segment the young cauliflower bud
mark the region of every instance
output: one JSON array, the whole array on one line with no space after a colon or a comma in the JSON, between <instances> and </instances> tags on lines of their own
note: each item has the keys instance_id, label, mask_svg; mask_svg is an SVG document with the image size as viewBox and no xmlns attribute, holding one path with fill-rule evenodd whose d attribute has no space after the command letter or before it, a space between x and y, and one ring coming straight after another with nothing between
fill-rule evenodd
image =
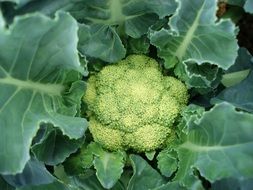
<instances>
[{"instance_id":1,"label":"young cauliflower bud","mask_svg":"<svg viewBox=\"0 0 253 190\"><path fill-rule=\"evenodd\" d=\"M88 81L87 90L84 99L88 107L88 113L90 121L89 129L93 136L94 140L109 150L126 150L131 149L137 152L151 151L162 147L167 141L173 133L173 125L183 107L186 106L188 99L188 94L186 86L181 82L175 78L162 75L158 64L155 60L143 55L131 55L118 63L104 67L100 72L95 75L90 77Z\"/></svg>"}]
</instances>

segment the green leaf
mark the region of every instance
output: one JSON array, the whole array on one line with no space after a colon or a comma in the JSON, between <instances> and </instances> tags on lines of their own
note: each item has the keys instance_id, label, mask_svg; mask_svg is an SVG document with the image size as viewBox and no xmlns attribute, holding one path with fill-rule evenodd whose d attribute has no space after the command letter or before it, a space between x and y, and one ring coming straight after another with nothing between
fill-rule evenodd
<instances>
[{"instance_id":1,"label":"green leaf","mask_svg":"<svg viewBox=\"0 0 253 190\"><path fill-rule=\"evenodd\" d=\"M75 176L71 178L71 182L70 185L77 187L81 189L90 190L105 190L105 189L98 180L95 174L90 174L92 175L85 175ZM125 190L124 186L122 186L122 184L118 182L109 190Z\"/></svg>"},{"instance_id":2,"label":"green leaf","mask_svg":"<svg viewBox=\"0 0 253 190\"><path fill-rule=\"evenodd\" d=\"M146 156L148 160L152 161L154 159L156 152L157 151L152 151L150 152L145 152L145 156Z\"/></svg>"},{"instance_id":3,"label":"green leaf","mask_svg":"<svg viewBox=\"0 0 253 190\"><path fill-rule=\"evenodd\" d=\"M176 2L173 0L169 1L165 0L158 1L154 0L145 1L145 0L106 0L102 2L100 1L79 2L69 9L69 12L80 22L96 24L100 24L109 26L113 26L118 25L119 27L118 31L121 33L122 32L134 38L138 38L147 32L149 27L157 21L159 17L162 18L173 13L177 6Z\"/></svg>"},{"instance_id":4,"label":"green leaf","mask_svg":"<svg viewBox=\"0 0 253 190\"><path fill-rule=\"evenodd\" d=\"M152 189L153 190L171 190L169 189L174 190L188 190L187 188L182 186L177 182L170 182L166 184L156 188ZM197 190L201 190L200 188Z\"/></svg>"},{"instance_id":5,"label":"green leaf","mask_svg":"<svg viewBox=\"0 0 253 190\"><path fill-rule=\"evenodd\" d=\"M63 162L70 154L74 152L81 146L83 142L82 138L75 140L77 139L70 139L66 136L62 135L62 132L54 129L55 130L50 130L40 142L32 146L32 151L35 155L37 159L44 162L45 164L50 165L56 165Z\"/></svg>"},{"instance_id":6,"label":"green leaf","mask_svg":"<svg viewBox=\"0 0 253 190\"><path fill-rule=\"evenodd\" d=\"M5 23L2 13L1 8L0 10L0 33L3 29L4 31Z\"/></svg>"},{"instance_id":7,"label":"green leaf","mask_svg":"<svg viewBox=\"0 0 253 190\"><path fill-rule=\"evenodd\" d=\"M188 134L189 132L189 127L191 123L199 120L202 116L205 110L205 108L194 104L190 104L184 109L183 109L181 113L182 117L182 118L178 126L178 127L183 133ZM180 135L179 133L178 135Z\"/></svg>"},{"instance_id":8,"label":"green leaf","mask_svg":"<svg viewBox=\"0 0 253 190\"><path fill-rule=\"evenodd\" d=\"M204 63L209 63L224 69L228 69L234 62L237 55L237 51L238 47L237 44L234 24L229 20L222 20L218 22L216 20L216 16L217 2L213 0L191 0L187 1L179 0L179 6L175 14L171 18L169 22L170 29L161 29L160 31L156 31L151 34L151 43L157 46L159 50L159 56L165 60L165 65L167 68L174 67L178 62L194 62L200 65Z\"/></svg>"},{"instance_id":9,"label":"green leaf","mask_svg":"<svg viewBox=\"0 0 253 190\"><path fill-rule=\"evenodd\" d=\"M227 1L227 3L232 5L243 6L245 2L246 1L248 0L225 0L226 3Z\"/></svg>"},{"instance_id":10,"label":"green leaf","mask_svg":"<svg viewBox=\"0 0 253 190\"><path fill-rule=\"evenodd\" d=\"M229 73L245 70L251 68L249 69L253 69L253 58L251 54L246 48L242 47L238 50L238 56L235 63L226 71L225 72L225 73Z\"/></svg>"},{"instance_id":11,"label":"green leaf","mask_svg":"<svg viewBox=\"0 0 253 190\"><path fill-rule=\"evenodd\" d=\"M3 190L15 190L15 188L10 185L0 176L0 189Z\"/></svg>"},{"instance_id":12,"label":"green leaf","mask_svg":"<svg viewBox=\"0 0 253 190\"><path fill-rule=\"evenodd\" d=\"M216 97L211 100L211 103L216 104L214 103L219 103L224 101L228 102L232 104L238 108L251 112L253 112L253 84L252 86L253 80L253 72L252 70L246 79L245 79L240 83L233 86L227 88L220 92Z\"/></svg>"},{"instance_id":13,"label":"green leaf","mask_svg":"<svg viewBox=\"0 0 253 190\"><path fill-rule=\"evenodd\" d=\"M245 11L250 13L253 14L253 0L227 0L227 3L234 5L240 6L244 8Z\"/></svg>"},{"instance_id":14,"label":"green leaf","mask_svg":"<svg viewBox=\"0 0 253 190\"><path fill-rule=\"evenodd\" d=\"M53 175L58 179L62 181L63 183L68 184L70 183L70 179L71 177L67 175L67 172L66 174L65 169L63 165L62 164L58 164L60 165L54 166L54 168Z\"/></svg>"},{"instance_id":15,"label":"green leaf","mask_svg":"<svg viewBox=\"0 0 253 190\"><path fill-rule=\"evenodd\" d=\"M73 109L76 110L76 116L80 117L81 115L81 108L82 98L86 89L86 87L85 82L80 80L81 79L80 75L78 76L72 76L77 74L75 71L74 74L70 74L73 72L69 72L66 76L66 83L71 84L68 90L66 90L63 94L64 99L66 99L66 105L70 106L71 108L71 105ZM83 73L86 74L83 76L86 76L87 72ZM79 78L76 78L77 77Z\"/></svg>"},{"instance_id":16,"label":"green leaf","mask_svg":"<svg viewBox=\"0 0 253 190\"><path fill-rule=\"evenodd\" d=\"M33 1L35 0L0 0L0 2L12 2L17 4L22 5L26 4L28 2Z\"/></svg>"},{"instance_id":17,"label":"green leaf","mask_svg":"<svg viewBox=\"0 0 253 190\"><path fill-rule=\"evenodd\" d=\"M34 158L30 158L32 159L28 161L24 169L21 173L14 175L7 175L2 177L10 184L15 187L20 187L36 185L49 184L54 182L55 180L55 178L49 173L45 167L46 166Z\"/></svg>"},{"instance_id":18,"label":"green leaf","mask_svg":"<svg viewBox=\"0 0 253 190\"><path fill-rule=\"evenodd\" d=\"M99 144L93 142L88 145L83 145L80 151L72 155L65 161L64 166L66 172L70 175L82 175L87 171L86 169L91 167L93 164L96 170L96 175L99 181L104 188L108 189L113 187L117 182L120 178L122 173L123 173L123 168L125 164L125 157L126 155L122 152L108 152L104 150L103 149Z\"/></svg>"},{"instance_id":19,"label":"green leaf","mask_svg":"<svg viewBox=\"0 0 253 190\"><path fill-rule=\"evenodd\" d=\"M113 27L99 24L94 24L89 26L87 25L81 24L79 30L79 49L82 54L92 57L96 57L108 62L115 62L125 57L126 51L120 39L120 38Z\"/></svg>"},{"instance_id":20,"label":"green leaf","mask_svg":"<svg viewBox=\"0 0 253 190\"><path fill-rule=\"evenodd\" d=\"M88 24L88 27L83 26L80 30L80 40L79 49L83 54L100 59L107 62L116 62L125 57L126 51L120 39L122 37L126 34L134 38L139 38L148 32L148 28L158 20L158 17L162 18L163 17L174 12L176 8L176 4L174 0L170 1L164 0L160 1L152 0L147 1L141 0L126 1L118 0L107 0L102 2L98 1L80 2L74 5L69 11L79 22Z\"/></svg>"},{"instance_id":21,"label":"green leaf","mask_svg":"<svg viewBox=\"0 0 253 190\"><path fill-rule=\"evenodd\" d=\"M225 178L235 178L246 179L253 176L253 159L252 161L253 152L252 148L253 144L253 129L252 125L253 121L253 115L251 114L236 111L235 107L228 103L224 103L217 105L212 109L204 113L202 118L195 122L189 123L189 132L185 141L175 149L178 153L179 163L179 169L174 180L180 181L185 185L190 186L193 176L193 168L195 168L199 171L201 176L202 176L211 182Z\"/></svg>"},{"instance_id":22,"label":"green leaf","mask_svg":"<svg viewBox=\"0 0 253 190\"><path fill-rule=\"evenodd\" d=\"M41 185L35 186L28 186L15 189L17 190L79 190L78 188L71 186L69 186L59 181L55 180L53 183Z\"/></svg>"},{"instance_id":23,"label":"green leaf","mask_svg":"<svg viewBox=\"0 0 253 190\"><path fill-rule=\"evenodd\" d=\"M247 69L246 70L234 72L232 73L230 73L223 75L221 83L226 87L230 87L235 85L241 82L242 81L249 75L250 71L251 70Z\"/></svg>"},{"instance_id":24,"label":"green leaf","mask_svg":"<svg viewBox=\"0 0 253 190\"><path fill-rule=\"evenodd\" d=\"M245 5L244 3L244 7L245 11L250 13L253 14L253 0L246 0Z\"/></svg>"},{"instance_id":25,"label":"green leaf","mask_svg":"<svg viewBox=\"0 0 253 190\"><path fill-rule=\"evenodd\" d=\"M235 85L239 83L249 75L250 69L253 69L252 55L250 54L246 48L240 48L238 51L238 56L236 60L235 64L230 67L223 76L222 80L221 81L224 86L229 87Z\"/></svg>"},{"instance_id":26,"label":"green leaf","mask_svg":"<svg viewBox=\"0 0 253 190\"><path fill-rule=\"evenodd\" d=\"M234 23L238 24L241 19L243 19L244 15L244 13L245 13L243 8L236 6L229 6L229 9L226 9L226 12L222 15L222 19L231 19Z\"/></svg>"},{"instance_id":27,"label":"green leaf","mask_svg":"<svg viewBox=\"0 0 253 190\"><path fill-rule=\"evenodd\" d=\"M157 187L158 187L166 183L165 179L154 169L143 159L139 156L135 155L130 155L130 158L134 172L132 177L129 182L128 188L126 189L131 190L147 189L151 189Z\"/></svg>"},{"instance_id":28,"label":"green leaf","mask_svg":"<svg viewBox=\"0 0 253 190\"><path fill-rule=\"evenodd\" d=\"M123 168L125 163L124 158L125 160L125 156L123 153L119 152L108 152L102 149L103 148L96 143L93 143L89 145L89 148L93 151L94 157L94 161L93 161L95 169L96 169L96 175L98 179L104 188L109 189L113 187L120 178L122 173L123 173Z\"/></svg>"},{"instance_id":29,"label":"green leaf","mask_svg":"<svg viewBox=\"0 0 253 190\"><path fill-rule=\"evenodd\" d=\"M60 10L68 11L80 23L89 25L86 27L81 25L79 47L81 53L108 62L116 62L122 59L125 55L126 51L119 37L123 38L127 35L136 38L140 38L142 35L147 34L149 27L159 19L171 14L176 10L177 4L174 0L159 0L161 1L153 0L125 0L83 1L61 0L38 0L17 10L14 14L21 14L38 11L48 15L53 15L55 11Z\"/></svg>"},{"instance_id":30,"label":"green leaf","mask_svg":"<svg viewBox=\"0 0 253 190\"><path fill-rule=\"evenodd\" d=\"M236 190L240 189L241 190L248 190L252 188L253 184L253 180L252 178L244 180L236 179L228 178L230 179L224 179L217 181L216 182L212 184L212 189L215 190L227 189L232 190Z\"/></svg>"},{"instance_id":31,"label":"green leaf","mask_svg":"<svg viewBox=\"0 0 253 190\"><path fill-rule=\"evenodd\" d=\"M208 63L203 63L200 65L194 62L188 61L190 62L185 62L181 64L178 64L174 71L174 72L180 79L185 81L188 87L203 88L213 88L214 86L220 84L216 82L218 80L219 82L221 77L221 73L220 69L216 66L212 65Z\"/></svg>"},{"instance_id":32,"label":"green leaf","mask_svg":"<svg viewBox=\"0 0 253 190\"><path fill-rule=\"evenodd\" d=\"M169 177L175 172L176 172L178 165L177 154L174 150L164 149L158 154L157 159L158 167L163 175L167 177Z\"/></svg>"},{"instance_id":33,"label":"green leaf","mask_svg":"<svg viewBox=\"0 0 253 190\"><path fill-rule=\"evenodd\" d=\"M85 176L81 175L79 176L75 176L70 179L71 181L71 185L77 187L81 189L94 190L104 190L103 186L100 183L97 178L95 174L93 175Z\"/></svg>"},{"instance_id":34,"label":"green leaf","mask_svg":"<svg viewBox=\"0 0 253 190\"><path fill-rule=\"evenodd\" d=\"M130 37L125 40L126 41L126 45L128 54L147 54L149 51L150 44L148 38L145 36L140 37L142 38L135 39Z\"/></svg>"},{"instance_id":35,"label":"green leaf","mask_svg":"<svg viewBox=\"0 0 253 190\"><path fill-rule=\"evenodd\" d=\"M93 165L93 151L91 147L90 149L90 145L84 144L77 152L73 154L69 157L66 160L63 164L64 166L64 168L67 174L72 176L74 175L78 175L82 174Z\"/></svg>"},{"instance_id":36,"label":"green leaf","mask_svg":"<svg viewBox=\"0 0 253 190\"><path fill-rule=\"evenodd\" d=\"M59 13L54 20L48 18L39 14L27 15L16 19L9 29L0 33L0 49L6 49L0 52L0 88L5 89L0 95L0 128L1 132L0 137L0 173L5 174L15 174L21 172L30 158L29 151L32 140L42 123L50 123L61 130L63 134L67 136L71 139L77 139L83 136L87 126L86 120L81 118L73 118L77 113L78 106L63 94L69 92L65 83L67 71L74 70L84 73L83 69L80 65L77 52L77 24L72 17L65 13Z\"/></svg>"}]
</instances>

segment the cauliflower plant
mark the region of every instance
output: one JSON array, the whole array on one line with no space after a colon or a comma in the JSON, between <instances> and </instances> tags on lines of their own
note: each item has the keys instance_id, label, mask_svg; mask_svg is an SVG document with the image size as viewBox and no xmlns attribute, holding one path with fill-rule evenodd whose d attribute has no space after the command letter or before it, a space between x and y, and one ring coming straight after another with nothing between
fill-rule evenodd
<instances>
[{"instance_id":1,"label":"cauliflower plant","mask_svg":"<svg viewBox=\"0 0 253 190\"><path fill-rule=\"evenodd\" d=\"M84 99L88 107L88 113L90 121L89 129L93 136L94 140L102 145L103 147L113 151L116 150L126 150L131 149L137 152L142 152L151 151L162 147L171 136L174 136L173 131L173 125L183 107L187 104L188 98L188 94L186 86L176 78L162 75L157 62L153 59L143 55L131 55L118 63L104 67L99 73L90 77L88 81L87 90Z\"/></svg>"}]
</instances>

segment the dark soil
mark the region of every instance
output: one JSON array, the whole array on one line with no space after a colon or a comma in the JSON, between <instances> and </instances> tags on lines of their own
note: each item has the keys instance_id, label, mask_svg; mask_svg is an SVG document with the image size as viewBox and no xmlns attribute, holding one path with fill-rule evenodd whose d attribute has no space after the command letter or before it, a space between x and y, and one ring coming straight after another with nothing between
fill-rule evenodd
<instances>
[{"instance_id":1,"label":"dark soil","mask_svg":"<svg viewBox=\"0 0 253 190\"><path fill-rule=\"evenodd\" d=\"M247 14L245 14L240 20L238 24L240 31L238 35L238 42L241 47L243 47L247 48L249 52L253 55L253 15Z\"/></svg>"},{"instance_id":2,"label":"dark soil","mask_svg":"<svg viewBox=\"0 0 253 190\"><path fill-rule=\"evenodd\" d=\"M237 37L238 39L239 46L247 48L249 52L253 55L253 15L243 12L241 16L242 16L237 24L240 30L239 29L239 33ZM221 0L218 4L218 9L216 14L218 18L221 18L231 7L235 7L229 5L223 1Z\"/></svg>"}]
</instances>

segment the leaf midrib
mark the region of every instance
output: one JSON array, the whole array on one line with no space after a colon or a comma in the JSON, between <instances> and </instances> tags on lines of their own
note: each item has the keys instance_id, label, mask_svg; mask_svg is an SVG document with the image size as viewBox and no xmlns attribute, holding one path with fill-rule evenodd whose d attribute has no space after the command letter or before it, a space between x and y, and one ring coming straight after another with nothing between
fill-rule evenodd
<instances>
[{"instance_id":1,"label":"leaf midrib","mask_svg":"<svg viewBox=\"0 0 253 190\"><path fill-rule=\"evenodd\" d=\"M110 18L106 19L98 18L93 18L89 16L86 16L85 19L94 23L98 24L109 25L109 26L117 24L121 24L127 21L128 20L134 19L134 18L142 16L146 14L147 13L141 13L130 15L125 15L123 12L123 7L124 7L123 3L119 0L110 0L108 9L110 13ZM97 8L99 8L98 6Z\"/></svg>"},{"instance_id":2,"label":"leaf midrib","mask_svg":"<svg viewBox=\"0 0 253 190\"><path fill-rule=\"evenodd\" d=\"M216 151L232 148L240 148L240 146L249 145L253 146L253 141L248 142L244 142L235 144L227 145L208 145L210 146L206 145L199 145L188 141L184 143L179 146L179 148L186 149L191 150L189 151L200 152Z\"/></svg>"},{"instance_id":3,"label":"leaf midrib","mask_svg":"<svg viewBox=\"0 0 253 190\"><path fill-rule=\"evenodd\" d=\"M29 89L33 91L34 91L51 95L56 96L61 96L61 94L64 90L65 89L63 85L61 84L46 84L35 82L29 80L25 81L14 78L10 76L8 76L4 78L0 78L0 84L10 85L15 86L18 88L25 89Z\"/></svg>"},{"instance_id":4,"label":"leaf midrib","mask_svg":"<svg viewBox=\"0 0 253 190\"><path fill-rule=\"evenodd\" d=\"M175 53L175 55L179 58L177 59L182 60L192 40L197 29L199 25L199 21L201 17L201 16L204 6L205 3L203 3L200 9L197 13L195 18L191 26L188 30L185 36L184 37L184 38L180 45L177 49Z\"/></svg>"}]
</instances>

